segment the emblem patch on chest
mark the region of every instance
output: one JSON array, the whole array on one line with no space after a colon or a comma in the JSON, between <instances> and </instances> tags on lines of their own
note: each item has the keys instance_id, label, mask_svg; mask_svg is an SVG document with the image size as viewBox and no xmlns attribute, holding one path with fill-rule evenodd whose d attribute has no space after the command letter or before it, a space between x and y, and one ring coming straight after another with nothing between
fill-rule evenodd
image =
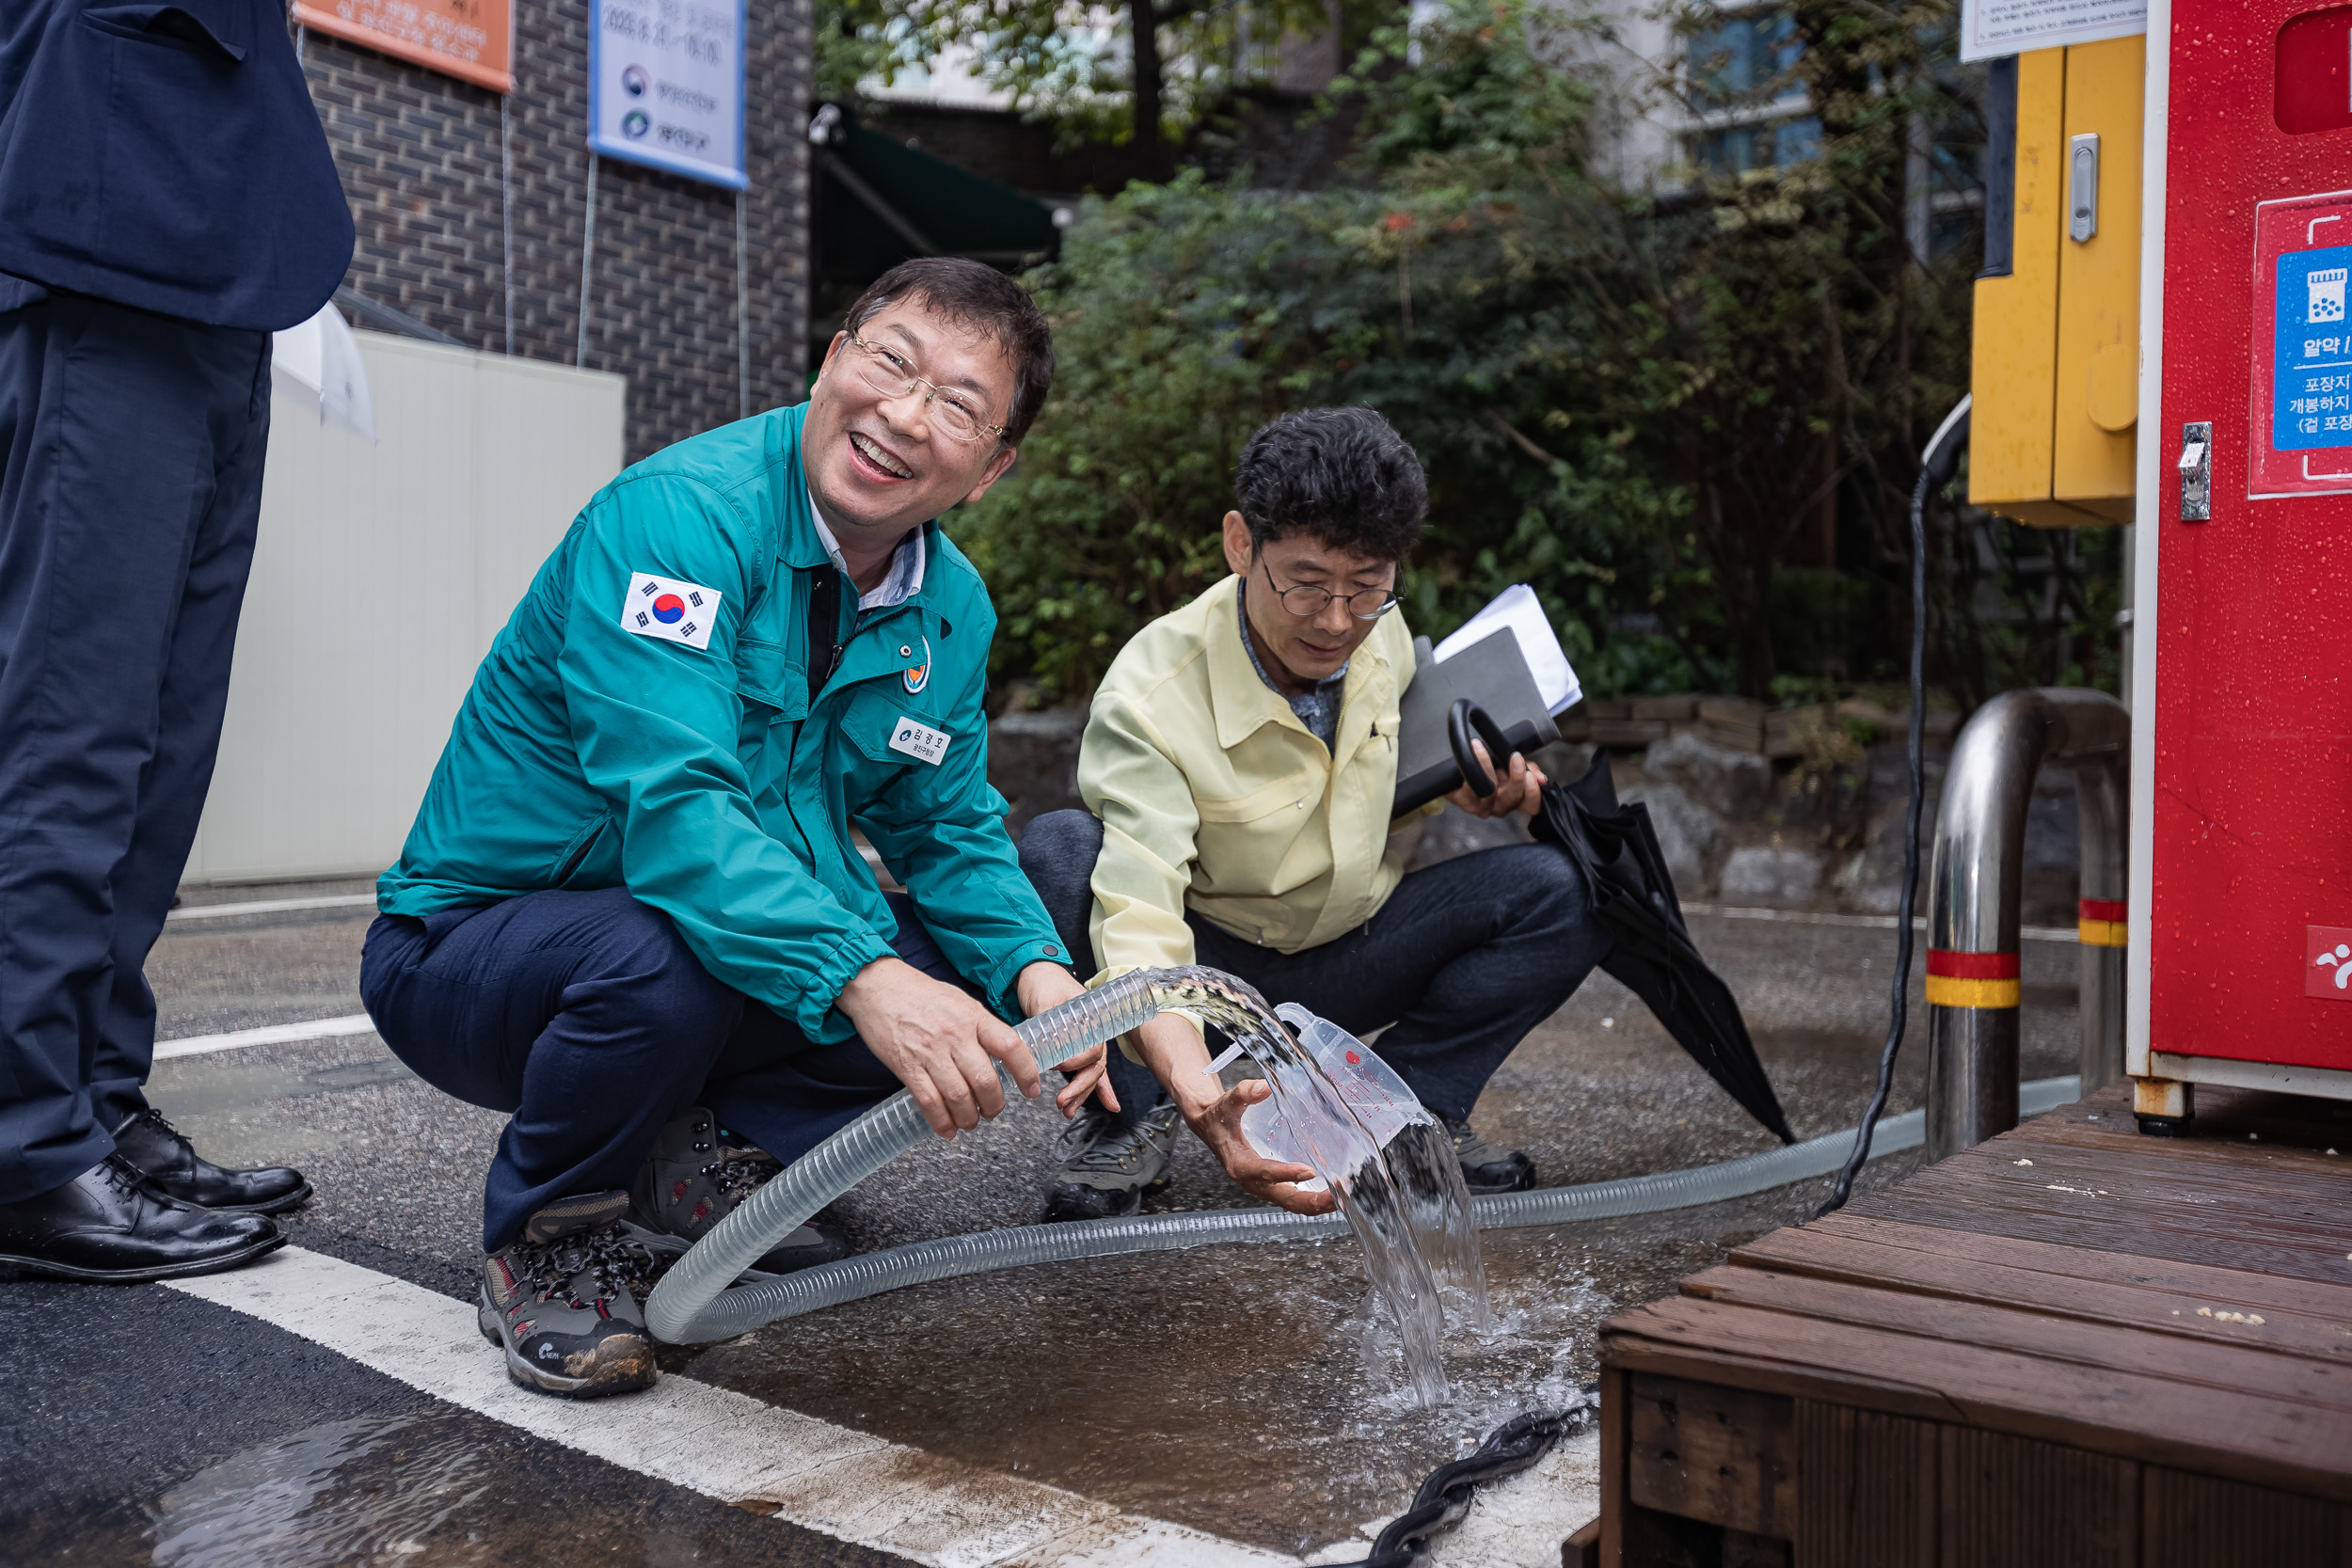
<instances>
[{"instance_id":1,"label":"emblem patch on chest","mask_svg":"<svg viewBox=\"0 0 2352 1568\"><path fill-rule=\"evenodd\" d=\"M622 628L631 633L707 650L711 631L723 595L713 588L638 572L632 576L620 616Z\"/></svg>"},{"instance_id":2,"label":"emblem patch on chest","mask_svg":"<svg viewBox=\"0 0 2352 1568\"><path fill-rule=\"evenodd\" d=\"M927 686L930 673L931 654L926 636L921 641L921 662L902 672L902 682L907 692L911 694L920 693Z\"/></svg>"},{"instance_id":3,"label":"emblem patch on chest","mask_svg":"<svg viewBox=\"0 0 2352 1568\"><path fill-rule=\"evenodd\" d=\"M930 766L938 766L952 737L946 733L901 715L895 719L888 749L909 755Z\"/></svg>"}]
</instances>

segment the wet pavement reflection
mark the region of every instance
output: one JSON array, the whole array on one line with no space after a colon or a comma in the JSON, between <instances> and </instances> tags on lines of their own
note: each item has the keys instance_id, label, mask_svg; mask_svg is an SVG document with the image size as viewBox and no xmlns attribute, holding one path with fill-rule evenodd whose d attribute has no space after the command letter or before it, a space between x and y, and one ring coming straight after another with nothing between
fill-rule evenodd
<instances>
[{"instance_id":1,"label":"wet pavement reflection","mask_svg":"<svg viewBox=\"0 0 2352 1568\"><path fill-rule=\"evenodd\" d=\"M12 1521L2 1560L153 1568L540 1568L551 1562L610 1561L670 1568L700 1563L881 1565L897 1560L829 1543L814 1556L749 1513L659 1484L519 1433L487 1418L452 1409L326 1420L214 1463L152 1499L68 1507Z\"/></svg>"}]
</instances>

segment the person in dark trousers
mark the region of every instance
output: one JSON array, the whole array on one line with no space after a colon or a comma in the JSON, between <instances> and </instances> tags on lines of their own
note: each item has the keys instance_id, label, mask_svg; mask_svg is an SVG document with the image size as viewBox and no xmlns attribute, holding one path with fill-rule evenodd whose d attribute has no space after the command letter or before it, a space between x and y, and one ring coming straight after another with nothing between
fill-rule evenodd
<instances>
[{"instance_id":1,"label":"person in dark trousers","mask_svg":"<svg viewBox=\"0 0 2352 1568\"><path fill-rule=\"evenodd\" d=\"M478 1325L519 1386L566 1398L630 1393L659 1376L643 1302L660 1256L680 1254L780 1171L901 1086L944 1138L1004 1110L999 1062L1025 1093L1040 1093L1039 1069L1012 1023L1082 994L1063 946L1021 870L986 769L985 676L995 618L982 578L936 521L1003 477L1050 389L1054 359L1049 323L1018 284L977 261L923 257L890 270L851 306L807 401L686 438L626 470L589 500L483 660L399 860L383 877L361 968L361 995L389 1048L431 1085L510 1117L485 1180ZM806 1267L847 1253L848 1234L820 1214L776 1242L755 1265L764 1273ZM1057 1098L1068 1113L1101 1075L1098 1046ZM866 847L905 891L882 891Z\"/></svg>"},{"instance_id":2,"label":"person in dark trousers","mask_svg":"<svg viewBox=\"0 0 2352 1568\"><path fill-rule=\"evenodd\" d=\"M0 1270L73 1280L133 1281L212 1272L260 1257L285 1239L270 1214L301 1202L310 1188L295 1170L230 1171L205 1161L142 1098L154 1047L155 1007L142 973L189 854L215 757L238 616L254 543L269 417L271 332L307 321L332 296L353 252L353 221L277 0L182 0L151 5L17 0L0 8Z\"/></svg>"},{"instance_id":3,"label":"person in dark trousers","mask_svg":"<svg viewBox=\"0 0 2352 1568\"><path fill-rule=\"evenodd\" d=\"M1135 968L1201 963L1248 980L1275 1003L1295 1002L1360 1036L1386 1027L1375 1049L1447 1128L1471 1192L1532 1187L1536 1174L1525 1154L1479 1138L1468 1118L1486 1084L1521 1037L1564 1004L1611 947L1575 864L1550 845L1503 846L1406 874L1390 815L1396 788L1399 698L1413 671L1412 640L1395 598L1396 570L1417 537L1427 502L1423 472L1410 447L1373 410L1337 406L1288 414L1254 434L1239 461L1236 503L1221 523L1230 578L1141 630L1118 656L1094 697L1076 771L1085 808L1040 816L1023 834L1021 862L1067 943L1094 957L1106 978ZM1165 1176L1180 1119L1232 1169L1248 1169L1234 1096L1202 1070L1211 1058L1197 1025L1171 1012L1138 1029L1109 1060L1110 1095L1077 1117L1046 1193L1049 1220L1132 1213ZM1481 817L1535 810L1543 774L1515 755L1488 799L1461 786L1448 799ZM1259 1196L1297 1207L1287 1186L1243 1182Z\"/></svg>"}]
</instances>

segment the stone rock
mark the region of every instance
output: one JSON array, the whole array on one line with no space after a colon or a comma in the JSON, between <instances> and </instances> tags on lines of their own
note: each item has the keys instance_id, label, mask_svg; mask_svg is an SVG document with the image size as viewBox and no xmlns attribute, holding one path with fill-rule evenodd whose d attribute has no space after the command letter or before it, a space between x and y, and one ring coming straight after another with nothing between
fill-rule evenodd
<instances>
[{"instance_id":1,"label":"stone rock","mask_svg":"<svg viewBox=\"0 0 2352 1568\"><path fill-rule=\"evenodd\" d=\"M1645 803L1666 868L1676 884L1678 896L1687 896L1704 888L1710 861L1725 832L1724 816L1694 800L1677 784L1645 783L1621 792L1621 800L1626 804Z\"/></svg>"},{"instance_id":2,"label":"stone rock","mask_svg":"<svg viewBox=\"0 0 2352 1568\"><path fill-rule=\"evenodd\" d=\"M1772 800L1774 781L1772 764L1760 754L1737 751L1711 743L1693 734L1678 735L1650 747L1642 763L1645 775L1677 786L1696 803L1728 819L1751 816L1763 811Z\"/></svg>"},{"instance_id":3,"label":"stone rock","mask_svg":"<svg viewBox=\"0 0 2352 1568\"><path fill-rule=\"evenodd\" d=\"M1833 882L1851 909L1872 913L1894 913L1899 901L1908 772L1906 745L1890 743L1871 748L1868 757L1867 808L1869 813L1861 853L1841 866ZM1949 752L1930 748L1923 757L1923 801L1920 827L1919 897L1924 899L1929 875L1929 852Z\"/></svg>"},{"instance_id":4,"label":"stone rock","mask_svg":"<svg viewBox=\"0 0 2352 1568\"><path fill-rule=\"evenodd\" d=\"M1077 756L1089 712L1085 707L1007 711L989 725L988 782L1009 801L1008 829L1016 837L1028 821L1048 812L1081 805L1075 781Z\"/></svg>"},{"instance_id":5,"label":"stone rock","mask_svg":"<svg viewBox=\"0 0 2352 1568\"><path fill-rule=\"evenodd\" d=\"M1488 848L1532 842L1527 817L1518 812L1500 818L1481 818L1470 816L1449 802L1443 812L1426 819L1406 864L1407 871L1418 870L1466 854Z\"/></svg>"},{"instance_id":6,"label":"stone rock","mask_svg":"<svg viewBox=\"0 0 2352 1568\"><path fill-rule=\"evenodd\" d=\"M1726 901L1784 908L1803 905L1811 899L1820 881L1825 858L1817 852L1793 848L1753 847L1734 850L1726 860L1720 880L1721 896Z\"/></svg>"},{"instance_id":7,"label":"stone rock","mask_svg":"<svg viewBox=\"0 0 2352 1568\"><path fill-rule=\"evenodd\" d=\"M1889 805L1899 805L1906 800L1908 772L1907 744L1888 743L1870 747L1867 759L1868 773L1867 793L1869 809L1874 818ZM1931 825L1949 755L1949 751L1930 746L1923 753L1923 778L1926 805L1923 822Z\"/></svg>"}]
</instances>

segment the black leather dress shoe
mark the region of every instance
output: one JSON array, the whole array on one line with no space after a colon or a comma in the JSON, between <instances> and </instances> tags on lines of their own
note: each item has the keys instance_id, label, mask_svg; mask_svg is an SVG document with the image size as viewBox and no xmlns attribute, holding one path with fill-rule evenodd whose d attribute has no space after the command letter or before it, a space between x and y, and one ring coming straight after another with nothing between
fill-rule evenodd
<instances>
[{"instance_id":1,"label":"black leather dress shoe","mask_svg":"<svg viewBox=\"0 0 2352 1568\"><path fill-rule=\"evenodd\" d=\"M218 1166L196 1154L189 1140L151 1107L126 1119L113 1133L118 1153L169 1196L208 1209L273 1215L297 1206L311 1195L312 1187L299 1171L283 1166L236 1171Z\"/></svg>"},{"instance_id":2,"label":"black leather dress shoe","mask_svg":"<svg viewBox=\"0 0 2352 1568\"><path fill-rule=\"evenodd\" d=\"M131 1283L206 1274L237 1267L281 1246L287 1238L275 1221L257 1214L216 1212L166 1197L119 1156L112 1156L63 1186L31 1198L0 1205L0 1274L94 1282Z\"/></svg>"}]
</instances>

